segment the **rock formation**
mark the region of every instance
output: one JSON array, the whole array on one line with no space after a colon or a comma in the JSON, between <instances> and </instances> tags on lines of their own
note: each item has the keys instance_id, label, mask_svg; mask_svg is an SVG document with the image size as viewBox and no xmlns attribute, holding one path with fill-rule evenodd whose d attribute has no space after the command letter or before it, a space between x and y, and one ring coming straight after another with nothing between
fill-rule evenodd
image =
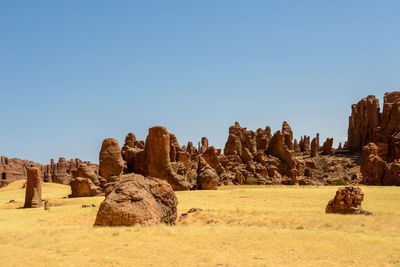
<instances>
[{"instance_id":1,"label":"rock formation","mask_svg":"<svg viewBox=\"0 0 400 267\"><path fill-rule=\"evenodd\" d=\"M158 179L135 174L129 174L120 176L120 181L116 184L111 192L100 205L94 226L129 226L137 224L148 226L163 223L170 225L174 225L177 217L177 207L178 201L172 187L165 181Z\"/></svg>"},{"instance_id":2,"label":"rock formation","mask_svg":"<svg viewBox=\"0 0 400 267\"><path fill-rule=\"evenodd\" d=\"M318 150L317 139L315 138L313 138L311 144L311 148L310 155L311 157L315 157L317 154Z\"/></svg>"},{"instance_id":3,"label":"rock formation","mask_svg":"<svg viewBox=\"0 0 400 267\"><path fill-rule=\"evenodd\" d=\"M204 190L213 190L217 189L219 182L219 177L215 170L208 165L206 161L201 157L199 159L197 183L197 189Z\"/></svg>"},{"instance_id":4,"label":"rock formation","mask_svg":"<svg viewBox=\"0 0 400 267\"><path fill-rule=\"evenodd\" d=\"M122 157L121 150L119 144L117 140L113 138L108 138L103 141L99 156L99 173L104 179L109 180L111 176L118 176L122 173L125 163Z\"/></svg>"},{"instance_id":5,"label":"rock formation","mask_svg":"<svg viewBox=\"0 0 400 267\"><path fill-rule=\"evenodd\" d=\"M324 155L328 155L333 156L334 154L333 147L332 149L333 143L333 138L327 138L322 147L322 153L320 154Z\"/></svg>"},{"instance_id":6,"label":"rock formation","mask_svg":"<svg viewBox=\"0 0 400 267\"><path fill-rule=\"evenodd\" d=\"M380 185L400 185L399 178L397 175L397 170L400 159L400 92L385 93L383 109L382 113L380 112L379 101L375 96L369 96L363 99L356 105L352 105L352 113L349 119L348 139L346 147L354 151L363 151L362 163L361 170L363 175L363 179L369 184Z\"/></svg>"},{"instance_id":7,"label":"rock formation","mask_svg":"<svg viewBox=\"0 0 400 267\"><path fill-rule=\"evenodd\" d=\"M40 169L36 167L31 167L27 169L27 179L26 188L25 201L24 208L37 208L41 206L42 205L41 192L41 181L40 177L41 177Z\"/></svg>"},{"instance_id":8,"label":"rock formation","mask_svg":"<svg viewBox=\"0 0 400 267\"><path fill-rule=\"evenodd\" d=\"M158 178L167 181L171 185L174 190L187 190L191 187L189 183L184 176L177 174L175 170L172 167L170 159L170 135L165 127L160 126L156 126L149 129L149 133L146 140L145 144L144 153L146 170L145 171L145 175Z\"/></svg>"},{"instance_id":9,"label":"rock formation","mask_svg":"<svg viewBox=\"0 0 400 267\"><path fill-rule=\"evenodd\" d=\"M362 209L361 204L364 198L364 194L359 187L348 186L346 187L342 187L338 189L334 198L334 199L330 200L326 208L326 213L354 214L358 214L371 215L371 213L366 211Z\"/></svg>"}]
</instances>

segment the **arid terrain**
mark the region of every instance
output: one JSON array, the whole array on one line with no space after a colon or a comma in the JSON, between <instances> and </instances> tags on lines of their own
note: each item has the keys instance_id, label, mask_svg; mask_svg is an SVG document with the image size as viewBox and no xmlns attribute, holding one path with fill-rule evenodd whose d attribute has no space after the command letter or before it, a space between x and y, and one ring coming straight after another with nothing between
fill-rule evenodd
<instances>
[{"instance_id":1,"label":"arid terrain","mask_svg":"<svg viewBox=\"0 0 400 267\"><path fill-rule=\"evenodd\" d=\"M380 113L379 102L374 96L368 96L352 107L352 112L349 118L348 141L333 149L333 138L328 138L320 145L319 134L294 139L290 125L284 120L281 129L272 134L269 126L252 131L242 127L237 122L229 128L229 135L223 150L210 146L207 138L203 137L196 148L191 141L182 147L175 136L162 126L150 127L146 140L137 140L133 133L128 133L123 146L114 138L105 138L100 149L98 165L77 159L68 161L64 159L44 165L25 160L1 158L2 186L0 190L0 258L11 266L29 265L32 261L39 265L152 266L260 266L283 265L300 266L311 265L334 266L350 265L361 266L400 266L400 123L400 92L385 93L383 109Z\"/></svg>"},{"instance_id":2,"label":"arid terrain","mask_svg":"<svg viewBox=\"0 0 400 267\"><path fill-rule=\"evenodd\" d=\"M308 265L331 266L400 266L400 192L397 187L388 187L362 186L366 196L362 207L372 212L373 216L325 214L324 210L328 200L332 198L337 187L331 186L225 186L213 191L188 191L176 192L179 201L178 210L178 217L192 208L201 208L202 211L191 213L184 219L178 221L176 226L172 227L161 224L153 227L92 227L98 208L104 197L65 198L70 192L69 186L56 184L43 184L43 198L48 199L52 205L50 210L36 209L20 209L23 205L25 191L22 187L24 181L18 181L0 190L0 258L10 266L23 266L35 262L40 266L141 266L145 265L154 266L272 266L279 265L302 266ZM96 207L83 208L82 205L96 204ZM8 203L12 198L16 203Z\"/></svg>"}]
</instances>

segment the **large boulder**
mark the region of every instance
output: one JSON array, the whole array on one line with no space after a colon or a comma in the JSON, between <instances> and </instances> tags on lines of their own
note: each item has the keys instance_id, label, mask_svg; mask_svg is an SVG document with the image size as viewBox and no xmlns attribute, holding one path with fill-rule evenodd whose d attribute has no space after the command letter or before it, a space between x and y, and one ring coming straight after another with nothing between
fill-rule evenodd
<instances>
[{"instance_id":1,"label":"large boulder","mask_svg":"<svg viewBox=\"0 0 400 267\"><path fill-rule=\"evenodd\" d=\"M170 225L174 225L177 217L177 208L178 200L170 184L165 181L156 178L146 177L136 174L129 174L120 176L120 181L116 183L113 189L101 204L94 224L96 226L129 226L137 224L148 226L163 223Z\"/></svg>"},{"instance_id":2,"label":"large boulder","mask_svg":"<svg viewBox=\"0 0 400 267\"><path fill-rule=\"evenodd\" d=\"M117 140L113 138L108 138L103 141L99 157L99 165L100 163L99 169L100 175L107 180L109 180L111 176L117 176L121 174L125 164L121 154L121 150L119 144Z\"/></svg>"},{"instance_id":3,"label":"large boulder","mask_svg":"<svg viewBox=\"0 0 400 267\"><path fill-rule=\"evenodd\" d=\"M41 179L40 181L41 174L40 169L36 167L30 167L27 171L27 179L26 188L25 201L24 208L37 208L41 206L42 205L41 192Z\"/></svg>"},{"instance_id":4,"label":"large boulder","mask_svg":"<svg viewBox=\"0 0 400 267\"><path fill-rule=\"evenodd\" d=\"M371 213L362 209L361 204L364 198L364 194L361 189L362 188L350 186L345 186L347 187L342 187L338 189L334 198L334 199L330 200L326 208L326 213L354 214L358 214L371 215Z\"/></svg>"},{"instance_id":5,"label":"large boulder","mask_svg":"<svg viewBox=\"0 0 400 267\"><path fill-rule=\"evenodd\" d=\"M145 175L158 178L167 181L171 185L174 190L188 190L191 186L189 182L183 176L176 173L173 169L171 164L170 155L170 135L165 127L160 126L156 126L149 129L149 133L146 140L145 144L144 153L145 167L146 165Z\"/></svg>"}]
</instances>

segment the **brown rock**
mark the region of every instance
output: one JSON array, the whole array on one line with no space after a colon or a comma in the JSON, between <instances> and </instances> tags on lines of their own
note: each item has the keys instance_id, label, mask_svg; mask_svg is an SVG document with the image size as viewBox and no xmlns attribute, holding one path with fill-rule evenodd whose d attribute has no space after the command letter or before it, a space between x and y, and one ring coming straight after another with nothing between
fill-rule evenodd
<instances>
[{"instance_id":1,"label":"brown rock","mask_svg":"<svg viewBox=\"0 0 400 267\"><path fill-rule=\"evenodd\" d=\"M96 226L129 226L137 224L148 226L163 223L170 225L174 225L177 217L177 207L178 201L172 187L165 181L158 179L135 174L121 175L121 181L117 183L112 191L101 204L94 224Z\"/></svg>"},{"instance_id":2,"label":"brown rock","mask_svg":"<svg viewBox=\"0 0 400 267\"><path fill-rule=\"evenodd\" d=\"M326 213L354 214L360 214L369 215L373 214L362 209L361 204L364 198L364 194L359 187L348 186L346 187L342 187L338 189L334 198L334 199L330 200L326 208Z\"/></svg>"},{"instance_id":3,"label":"brown rock","mask_svg":"<svg viewBox=\"0 0 400 267\"><path fill-rule=\"evenodd\" d=\"M26 188L25 201L24 208L37 208L41 206L42 205L41 192L41 184L40 175L41 177L40 169L36 167L29 167L27 171L27 179Z\"/></svg>"},{"instance_id":4,"label":"brown rock","mask_svg":"<svg viewBox=\"0 0 400 267\"><path fill-rule=\"evenodd\" d=\"M365 98L364 98L356 105L352 105L352 113L349 118L348 141L348 147L352 150L361 151L363 147L371 141L375 133L376 129L380 125L379 100L374 96L371 95Z\"/></svg>"},{"instance_id":5,"label":"brown rock","mask_svg":"<svg viewBox=\"0 0 400 267\"><path fill-rule=\"evenodd\" d=\"M333 138L327 138L323 145L322 150L322 154L324 155L328 155L333 156L334 154L334 152L332 148L333 144Z\"/></svg>"},{"instance_id":6,"label":"brown rock","mask_svg":"<svg viewBox=\"0 0 400 267\"><path fill-rule=\"evenodd\" d=\"M77 178L72 179L70 183L72 193L72 197L88 197L102 195L102 189L98 186L96 186L92 180L88 178L79 177L75 177Z\"/></svg>"},{"instance_id":7,"label":"brown rock","mask_svg":"<svg viewBox=\"0 0 400 267\"><path fill-rule=\"evenodd\" d=\"M291 128L289 124L285 121L284 120L282 127L282 134L283 134L285 139L285 143L289 150L293 150L294 149L293 142L293 133Z\"/></svg>"},{"instance_id":8,"label":"brown rock","mask_svg":"<svg viewBox=\"0 0 400 267\"><path fill-rule=\"evenodd\" d=\"M200 153L205 153L205 152L208 148L209 146L207 137L203 137L202 136L201 141Z\"/></svg>"},{"instance_id":9,"label":"brown rock","mask_svg":"<svg viewBox=\"0 0 400 267\"><path fill-rule=\"evenodd\" d=\"M149 133L146 140L144 152L145 156L145 163L147 167L146 175L158 178L167 181L171 185L174 190L188 190L190 187L190 185L183 176L177 174L172 168L170 157L170 135L165 127L160 126L156 126L149 129Z\"/></svg>"},{"instance_id":10,"label":"brown rock","mask_svg":"<svg viewBox=\"0 0 400 267\"><path fill-rule=\"evenodd\" d=\"M197 182L197 189L206 190L216 190L218 186L219 182L219 177L216 171L208 165L206 161L201 157L199 159L198 171Z\"/></svg>"},{"instance_id":11,"label":"brown rock","mask_svg":"<svg viewBox=\"0 0 400 267\"><path fill-rule=\"evenodd\" d=\"M311 144L311 150L310 155L311 157L315 157L317 154L318 149L317 140L316 138L313 138Z\"/></svg>"},{"instance_id":12,"label":"brown rock","mask_svg":"<svg viewBox=\"0 0 400 267\"><path fill-rule=\"evenodd\" d=\"M121 154L121 150L119 144L117 140L113 138L108 138L103 141L99 157L99 165L100 163L99 169L100 175L107 180L109 180L111 176L118 176L121 174L125 164Z\"/></svg>"},{"instance_id":13,"label":"brown rock","mask_svg":"<svg viewBox=\"0 0 400 267\"><path fill-rule=\"evenodd\" d=\"M364 147L363 150L362 160L361 171L363 178L367 184L374 185L383 185L383 180L389 167L387 163L378 156L378 147L374 143L370 143Z\"/></svg>"}]
</instances>

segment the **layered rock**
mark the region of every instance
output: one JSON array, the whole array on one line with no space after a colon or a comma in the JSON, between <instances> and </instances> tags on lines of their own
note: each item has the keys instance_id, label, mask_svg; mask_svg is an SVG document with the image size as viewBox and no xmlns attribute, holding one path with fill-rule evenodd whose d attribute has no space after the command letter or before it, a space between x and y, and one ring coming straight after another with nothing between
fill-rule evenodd
<instances>
[{"instance_id":1,"label":"layered rock","mask_svg":"<svg viewBox=\"0 0 400 267\"><path fill-rule=\"evenodd\" d=\"M96 226L129 226L137 224L147 226L163 223L170 225L174 225L177 217L177 207L178 201L174 192L170 184L165 181L156 178L146 177L136 174L129 174L121 176L119 181L101 204L94 224Z\"/></svg>"},{"instance_id":2,"label":"layered rock","mask_svg":"<svg viewBox=\"0 0 400 267\"><path fill-rule=\"evenodd\" d=\"M359 187L348 186L346 187L342 187L338 189L334 198L334 199L330 200L326 208L326 213L352 214L358 214L371 215L371 213L366 211L362 209L361 203L364 198L364 194Z\"/></svg>"},{"instance_id":3,"label":"layered rock","mask_svg":"<svg viewBox=\"0 0 400 267\"><path fill-rule=\"evenodd\" d=\"M39 168L35 167L31 167L27 169L27 177L26 188L25 201L24 208L37 208L41 206L42 205L41 192L41 173Z\"/></svg>"}]
</instances>

